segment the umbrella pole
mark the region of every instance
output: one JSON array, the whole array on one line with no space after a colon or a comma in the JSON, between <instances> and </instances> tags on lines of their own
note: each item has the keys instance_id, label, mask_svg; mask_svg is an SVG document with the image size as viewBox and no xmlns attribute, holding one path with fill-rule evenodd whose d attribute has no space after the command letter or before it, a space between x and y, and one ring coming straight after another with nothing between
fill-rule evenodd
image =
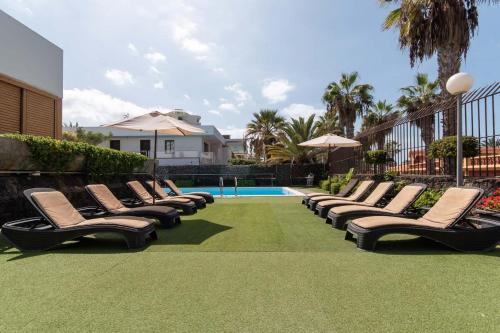
<instances>
[{"instance_id":1,"label":"umbrella pole","mask_svg":"<svg viewBox=\"0 0 500 333\"><path fill-rule=\"evenodd\" d=\"M329 191L327 192L331 193L331 182L330 165L330 145L328 145L327 157L327 161L328 169L327 167L328 177Z\"/></svg>"},{"instance_id":2,"label":"umbrella pole","mask_svg":"<svg viewBox=\"0 0 500 333\"><path fill-rule=\"evenodd\" d=\"M153 174L153 205L155 204L156 188L155 189L156 181L156 168L157 150L157 138L158 132L159 131L155 130L154 143L154 155Z\"/></svg>"}]
</instances>

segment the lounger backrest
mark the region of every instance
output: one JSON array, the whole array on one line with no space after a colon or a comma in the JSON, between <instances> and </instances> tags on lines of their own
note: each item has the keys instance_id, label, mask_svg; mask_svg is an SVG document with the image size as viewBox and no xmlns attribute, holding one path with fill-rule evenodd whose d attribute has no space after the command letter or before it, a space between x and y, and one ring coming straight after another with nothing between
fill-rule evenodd
<instances>
[{"instance_id":1,"label":"lounger backrest","mask_svg":"<svg viewBox=\"0 0 500 333\"><path fill-rule=\"evenodd\" d=\"M158 195L161 199L165 199L169 197L168 196L163 190L160 184L157 183L159 182L153 181L148 181L146 182L151 189L153 189L153 185L154 183L154 188L156 195Z\"/></svg>"},{"instance_id":2,"label":"lounger backrest","mask_svg":"<svg viewBox=\"0 0 500 333\"><path fill-rule=\"evenodd\" d=\"M354 188L357 184L359 180L358 178L351 178L351 180L341 189L337 195L337 196L344 197L350 193Z\"/></svg>"},{"instance_id":3,"label":"lounger backrest","mask_svg":"<svg viewBox=\"0 0 500 333\"><path fill-rule=\"evenodd\" d=\"M153 197L151 195L144 187L144 186L137 181L131 181L126 183L129 187L136 195L141 201L146 202L148 203L153 201Z\"/></svg>"},{"instance_id":4,"label":"lounger backrest","mask_svg":"<svg viewBox=\"0 0 500 333\"><path fill-rule=\"evenodd\" d=\"M45 216L50 219L50 222L57 227L62 228L74 226L86 220L74 207L62 193L57 191L52 191L50 192L37 192L31 193L31 197L38 207L38 209L42 211Z\"/></svg>"},{"instance_id":5,"label":"lounger backrest","mask_svg":"<svg viewBox=\"0 0 500 333\"><path fill-rule=\"evenodd\" d=\"M361 181L359 185L355 191L349 197L345 198L349 200L355 201L359 200L369 189L374 183L374 181L373 180L369 180L367 181Z\"/></svg>"},{"instance_id":6,"label":"lounger backrest","mask_svg":"<svg viewBox=\"0 0 500 333\"><path fill-rule=\"evenodd\" d=\"M170 189L177 195L182 195L182 191L178 188L172 180L168 179L164 181Z\"/></svg>"},{"instance_id":7,"label":"lounger backrest","mask_svg":"<svg viewBox=\"0 0 500 333\"><path fill-rule=\"evenodd\" d=\"M85 186L86 189L95 200L98 201L101 206L108 211L116 211L125 208L125 207L113 194L106 185L102 184L94 184Z\"/></svg>"},{"instance_id":8,"label":"lounger backrest","mask_svg":"<svg viewBox=\"0 0 500 333\"><path fill-rule=\"evenodd\" d=\"M402 188L400 191L391 201L384 209L390 212L397 214L403 213L418 197L421 193L425 190L426 186L425 184L411 184Z\"/></svg>"},{"instance_id":9,"label":"lounger backrest","mask_svg":"<svg viewBox=\"0 0 500 333\"><path fill-rule=\"evenodd\" d=\"M443 228L446 228L452 226L463 216L469 211L482 195L483 191L477 188L465 188L453 187L448 189L436 203L422 218L423 219L433 223L441 224Z\"/></svg>"},{"instance_id":10,"label":"lounger backrest","mask_svg":"<svg viewBox=\"0 0 500 333\"><path fill-rule=\"evenodd\" d=\"M364 200L364 203L371 205L375 205L376 204L393 188L395 182L389 181L385 182L379 183L369 196Z\"/></svg>"}]
</instances>

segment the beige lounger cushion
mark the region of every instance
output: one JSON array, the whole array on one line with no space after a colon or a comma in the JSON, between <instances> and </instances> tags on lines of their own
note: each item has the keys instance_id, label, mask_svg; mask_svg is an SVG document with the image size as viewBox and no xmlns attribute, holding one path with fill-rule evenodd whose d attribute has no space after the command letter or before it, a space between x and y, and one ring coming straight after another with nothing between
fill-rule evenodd
<instances>
[{"instance_id":1,"label":"beige lounger cushion","mask_svg":"<svg viewBox=\"0 0 500 333\"><path fill-rule=\"evenodd\" d=\"M370 180L371 181L362 181L359 185L355 192L348 197L341 197L329 195L320 196L312 198L315 201L334 200L353 201L358 201L373 184L375 182Z\"/></svg>"},{"instance_id":2,"label":"beige lounger cushion","mask_svg":"<svg viewBox=\"0 0 500 333\"><path fill-rule=\"evenodd\" d=\"M376 228L380 227L399 226L418 226L435 228L442 229L446 227L444 224L431 222L426 220L422 218L416 220L414 219L397 217L387 216L372 216L356 219L351 222L361 227L368 229Z\"/></svg>"},{"instance_id":3,"label":"beige lounger cushion","mask_svg":"<svg viewBox=\"0 0 500 333\"><path fill-rule=\"evenodd\" d=\"M389 212L396 213L396 214L401 213L415 200L417 195L422 191L422 186L407 185L398 193L384 209Z\"/></svg>"},{"instance_id":4,"label":"beige lounger cushion","mask_svg":"<svg viewBox=\"0 0 500 333\"><path fill-rule=\"evenodd\" d=\"M387 211L383 208L367 206L359 205L344 205L346 206L341 206L332 208L330 211L336 214L343 214L357 212L357 211L370 212L376 213L378 212L383 213Z\"/></svg>"},{"instance_id":5,"label":"beige lounger cushion","mask_svg":"<svg viewBox=\"0 0 500 333\"><path fill-rule=\"evenodd\" d=\"M366 206L372 206L362 202L354 202L346 200L325 200L327 201L322 201L317 204L317 207L327 206L338 205L347 205Z\"/></svg>"},{"instance_id":6,"label":"beige lounger cushion","mask_svg":"<svg viewBox=\"0 0 500 333\"><path fill-rule=\"evenodd\" d=\"M393 187L394 183L391 181L387 182L385 182L379 183L375 189L372 192L363 202L368 205L373 206L385 196L389 190Z\"/></svg>"},{"instance_id":7,"label":"beige lounger cushion","mask_svg":"<svg viewBox=\"0 0 500 333\"><path fill-rule=\"evenodd\" d=\"M167 179L165 181L168 187L177 195L182 195L182 191L178 188L172 180Z\"/></svg>"},{"instance_id":8,"label":"beige lounger cushion","mask_svg":"<svg viewBox=\"0 0 500 333\"><path fill-rule=\"evenodd\" d=\"M137 181L131 181L127 183L128 185L142 201L147 202L147 200L153 200L153 198L147 190Z\"/></svg>"},{"instance_id":9,"label":"beige lounger cushion","mask_svg":"<svg viewBox=\"0 0 500 333\"><path fill-rule=\"evenodd\" d=\"M162 199L167 199L173 197L168 196L162 188L160 184L157 183L159 182L155 182L155 191L158 196ZM199 196L188 194L184 194L182 195L176 195L175 198L181 198L191 200L201 200L205 198ZM147 183L152 189L153 187L153 181L147 181Z\"/></svg>"},{"instance_id":10,"label":"beige lounger cushion","mask_svg":"<svg viewBox=\"0 0 500 333\"><path fill-rule=\"evenodd\" d=\"M453 223L468 207L477 197L479 193L479 189L467 188L449 188L436 203L422 218L428 221L443 224L446 228Z\"/></svg>"},{"instance_id":11,"label":"beige lounger cushion","mask_svg":"<svg viewBox=\"0 0 500 333\"><path fill-rule=\"evenodd\" d=\"M113 194L108 187L102 184L95 184L91 185L87 185L86 187L105 209L110 212L123 212L128 210Z\"/></svg>"},{"instance_id":12,"label":"beige lounger cushion","mask_svg":"<svg viewBox=\"0 0 500 333\"><path fill-rule=\"evenodd\" d=\"M31 194L31 196L45 214L60 228L71 227L85 221L85 219L73 206L69 201L61 192L53 191L49 192L36 192Z\"/></svg>"},{"instance_id":13,"label":"beige lounger cushion","mask_svg":"<svg viewBox=\"0 0 500 333\"><path fill-rule=\"evenodd\" d=\"M77 226L86 226L107 225L116 225L140 229L148 226L154 222L148 219L139 217L129 217L125 216L123 217L108 217L93 219L86 220L78 224Z\"/></svg>"},{"instance_id":14,"label":"beige lounger cushion","mask_svg":"<svg viewBox=\"0 0 500 333\"><path fill-rule=\"evenodd\" d=\"M155 203L159 204L166 203L187 203L191 202L191 200L184 198L175 197L172 197L168 198L156 200L155 199ZM145 201L146 203L151 204L153 203L153 199L152 198Z\"/></svg>"},{"instance_id":15,"label":"beige lounger cushion","mask_svg":"<svg viewBox=\"0 0 500 333\"><path fill-rule=\"evenodd\" d=\"M444 229L450 226L458 219L477 197L479 194L479 189L461 188L449 188L438 201L423 217L416 220L412 219L392 217L378 217L380 216L367 217L353 220L352 223L364 228L373 228L398 225L406 225L423 226Z\"/></svg>"}]
</instances>

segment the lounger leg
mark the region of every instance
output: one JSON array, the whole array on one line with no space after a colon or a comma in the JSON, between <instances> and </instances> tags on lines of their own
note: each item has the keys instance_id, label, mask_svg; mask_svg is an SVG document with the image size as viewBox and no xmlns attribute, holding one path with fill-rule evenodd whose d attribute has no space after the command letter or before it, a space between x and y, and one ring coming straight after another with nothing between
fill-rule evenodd
<instances>
[{"instance_id":1,"label":"lounger leg","mask_svg":"<svg viewBox=\"0 0 500 333\"><path fill-rule=\"evenodd\" d=\"M375 248L379 237L378 236L374 237L372 235L366 234L361 234L357 235L357 247L360 249L368 251L373 251Z\"/></svg>"},{"instance_id":2,"label":"lounger leg","mask_svg":"<svg viewBox=\"0 0 500 333\"><path fill-rule=\"evenodd\" d=\"M147 235L142 233L132 233L126 232L124 233L123 233L125 240L129 249L137 249L144 248L146 244L146 239Z\"/></svg>"}]
</instances>

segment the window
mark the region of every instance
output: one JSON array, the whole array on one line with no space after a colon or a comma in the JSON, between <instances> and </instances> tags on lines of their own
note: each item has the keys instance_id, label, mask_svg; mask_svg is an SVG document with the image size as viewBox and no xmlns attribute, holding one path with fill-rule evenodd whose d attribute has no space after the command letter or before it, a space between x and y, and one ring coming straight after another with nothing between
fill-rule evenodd
<instances>
[{"instance_id":1,"label":"window","mask_svg":"<svg viewBox=\"0 0 500 333\"><path fill-rule=\"evenodd\" d=\"M173 154L175 151L175 141L173 140L165 140L165 153L168 154Z\"/></svg>"},{"instance_id":2,"label":"window","mask_svg":"<svg viewBox=\"0 0 500 333\"><path fill-rule=\"evenodd\" d=\"M112 149L116 150L120 150L120 140L110 140L109 147Z\"/></svg>"},{"instance_id":3,"label":"window","mask_svg":"<svg viewBox=\"0 0 500 333\"><path fill-rule=\"evenodd\" d=\"M209 144L205 142L204 145L204 152L209 152Z\"/></svg>"},{"instance_id":4,"label":"window","mask_svg":"<svg viewBox=\"0 0 500 333\"><path fill-rule=\"evenodd\" d=\"M140 140L140 153L145 156L149 157L150 150L151 146L151 140Z\"/></svg>"}]
</instances>

